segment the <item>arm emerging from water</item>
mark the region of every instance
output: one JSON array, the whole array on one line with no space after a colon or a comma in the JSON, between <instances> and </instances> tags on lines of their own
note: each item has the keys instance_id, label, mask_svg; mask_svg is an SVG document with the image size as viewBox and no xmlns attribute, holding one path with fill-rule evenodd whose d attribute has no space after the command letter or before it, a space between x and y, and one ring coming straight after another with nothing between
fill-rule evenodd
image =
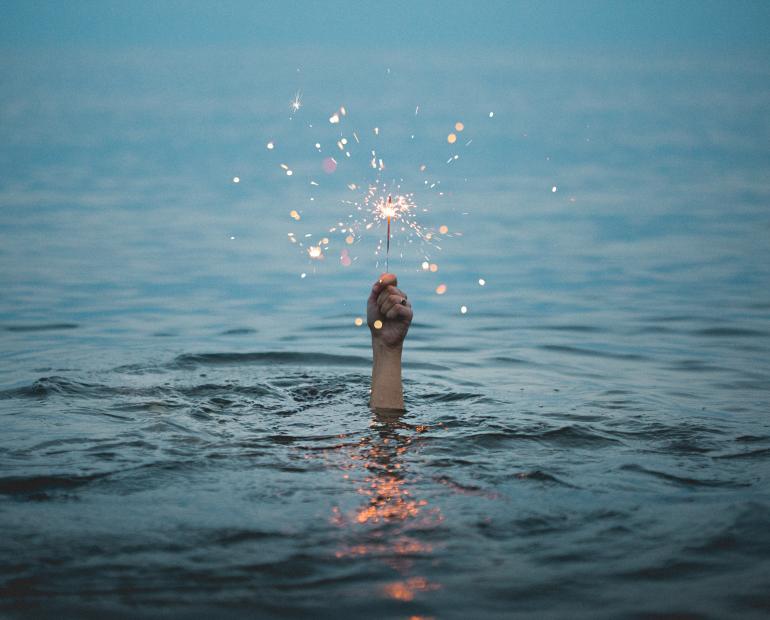
<instances>
[{"instance_id":1,"label":"arm emerging from water","mask_svg":"<svg viewBox=\"0 0 770 620\"><path fill-rule=\"evenodd\" d=\"M397 277L393 274L385 273L374 283L367 304L367 321L372 337L373 361L370 406L375 409L404 410L403 393L401 375L401 363L403 344L413 317L412 307L407 299L407 295L397 288Z\"/></svg>"}]
</instances>

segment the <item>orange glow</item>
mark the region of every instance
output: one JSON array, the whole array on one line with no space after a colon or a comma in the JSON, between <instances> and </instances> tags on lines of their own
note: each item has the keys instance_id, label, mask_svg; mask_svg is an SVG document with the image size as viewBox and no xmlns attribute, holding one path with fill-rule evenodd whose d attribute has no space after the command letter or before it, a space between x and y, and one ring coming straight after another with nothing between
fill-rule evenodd
<instances>
[{"instance_id":1,"label":"orange glow","mask_svg":"<svg viewBox=\"0 0 770 620\"><path fill-rule=\"evenodd\" d=\"M463 131L464 129L464 124L461 122L457 122L455 125L455 130L459 132Z\"/></svg>"},{"instance_id":2,"label":"orange glow","mask_svg":"<svg viewBox=\"0 0 770 620\"><path fill-rule=\"evenodd\" d=\"M413 601L416 592L424 592L439 589L439 585L429 583L425 577L417 576L408 579L404 581L394 582L386 585L383 589L387 596L396 600L405 601Z\"/></svg>"},{"instance_id":3,"label":"orange glow","mask_svg":"<svg viewBox=\"0 0 770 620\"><path fill-rule=\"evenodd\" d=\"M441 295L445 294L447 287L445 284L439 284L435 290L436 294Z\"/></svg>"},{"instance_id":4,"label":"orange glow","mask_svg":"<svg viewBox=\"0 0 770 620\"><path fill-rule=\"evenodd\" d=\"M448 231L448 227L445 225L441 225L439 229L439 232L442 234L446 234Z\"/></svg>"},{"instance_id":5,"label":"orange glow","mask_svg":"<svg viewBox=\"0 0 770 620\"><path fill-rule=\"evenodd\" d=\"M449 144L453 144L456 142L457 138L456 134L454 133L450 133L447 137L447 141Z\"/></svg>"}]
</instances>

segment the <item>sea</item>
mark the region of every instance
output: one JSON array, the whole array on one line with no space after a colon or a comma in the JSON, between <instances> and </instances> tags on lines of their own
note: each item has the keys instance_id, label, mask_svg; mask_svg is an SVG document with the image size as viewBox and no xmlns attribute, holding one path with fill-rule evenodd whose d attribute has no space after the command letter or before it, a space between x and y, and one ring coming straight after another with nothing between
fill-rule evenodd
<instances>
[{"instance_id":1,"label":"sea","mask_svg":"<svg viewBox=\"0 0 770 620\"><path fill-rule=\"evenodd\" d=\"M0 611L8 618L643 618L763 618L770 606L770 65L758 55L701 51L626 53L469 49L455 53L256 47L251 48L10 50L0 58ZM377 179L387 191L411 195L415 228L394 223L388 266L414 306L414 320L403 348L405 413L372 412L368 406L372 348L364 317L369 288L385 269L382 220L371 219L362 198Z\"/></svg>"}]
</instances>

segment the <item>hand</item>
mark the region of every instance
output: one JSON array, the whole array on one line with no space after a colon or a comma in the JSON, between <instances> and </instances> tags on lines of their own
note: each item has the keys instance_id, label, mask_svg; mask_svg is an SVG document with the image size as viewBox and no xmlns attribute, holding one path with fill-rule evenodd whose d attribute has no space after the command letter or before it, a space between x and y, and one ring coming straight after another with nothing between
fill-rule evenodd
<instances>
[{"instance_id":1,"label":"hand","mask_svg":"<svg viewBox=\"0 0 770 620\"><path fill-rule=\"evenodd\" d=\"M389 348L400 348L406 336L413 317L412 305L407 299L407 295L397 288L397 277L393 274L383 273L378 281L374 283L367 305L367 322L373 336L373 343L380 343ZM379 321L383 324L378 330L375 326L375 321Z\"/></svg>"}]
</instances>

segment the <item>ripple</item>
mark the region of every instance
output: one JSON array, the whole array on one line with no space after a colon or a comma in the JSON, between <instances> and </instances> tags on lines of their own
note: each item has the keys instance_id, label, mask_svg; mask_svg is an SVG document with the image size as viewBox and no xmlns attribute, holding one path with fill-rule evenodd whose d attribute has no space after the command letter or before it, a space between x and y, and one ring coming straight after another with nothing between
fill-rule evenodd
<instances>
[{"instance_id":1,"label":"ripple","mask_svg":"<svg viewBox=\"0 0 770 620\"><path fill-rule=\"evenodd\" d=\"M538 348L549 351L561 353L565 353L574 355L595 357L612 359L636 361L647 360L647 357L639 354L635 354L617 353L577 347L561 345L542 345Z\"/></svg>"},{"instance_id":2,"label":"ripple","mask_svg":"<svg viewBox=\"0 0 770 620\"><path fill-rule=\"evenodd\" d=\"M767 332L747 328L729 327L720 327L718 328L708 328L694 331L693 333L698 335L710 337L744 337L767 336Z\"/></svg>"},{"instance_id":3,"label":"ripple","mask_svg":"<svg viewBox=\"0 0 770 620\"><path fill-rule=\"evenodd\" d=\"M51 323L47 324L24 324L3 326L3 330L11 332L35 332L44 331L67 330L75 329L79 327L79 325L75 323Z\"/></svg>"},{"instance_id":4,"label":"ripple","mask_svg":"<svg viewBox=\"0 0 770 620\"><path fill-rule=\"evenodd\" d=\"M641 466L633 464L622 465L620 469L624 471L629 471L642 474L653 477L682 486L689 487L719 487L730 488L751 487L750 483L737 482L730 480L698 479L689 477L679 476L665 472L645 468Z\"/></svg>"}]
</instances>

